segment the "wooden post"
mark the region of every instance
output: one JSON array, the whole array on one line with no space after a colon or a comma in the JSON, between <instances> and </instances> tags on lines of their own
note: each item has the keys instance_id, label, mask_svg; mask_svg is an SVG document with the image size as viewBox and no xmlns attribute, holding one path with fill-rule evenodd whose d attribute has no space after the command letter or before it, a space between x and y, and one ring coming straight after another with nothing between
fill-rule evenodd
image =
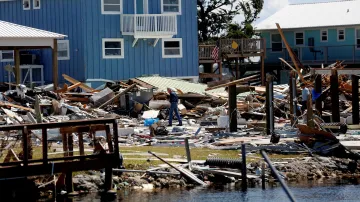
<instances>
[{"instance_id":1,"label":"wooden post","mask_svg":"<svg viewBox=\"0 0 360 202\"><path fill-rule=\"evenodd\" d=\"M332 103L332 122L340 122L340 118L339 103L339 89L338 78L338 74L336 69L332 69L331 73L330 82L331 101Z\"/></svg>"},{"instance_id":2,"label":"wooden post","mask_svg":"<svg viewBox=\"0 0 360 202\"><path fill-rule=\"evenodd\" d=\"M105 192L107 192L111 190L112 190L112 182L113 178L112 180L113 172L112 167L107 166L105 169L105 181L104 185L105 189Z\"/></svg>"},{"instance_id":3,"label":"wooden post","mask_svg":"<svg viewBox=\"0 0 360 202\"><path fill-rule=\"evenodd\" d=\"M266 181L265 183L265 163L262 163L261 166L262 172L261 176L262 180L262 189L263 189L267 188L265 186Z\"/></svg>"},{"instance_id":4,"label":"wooden post","mask_svg":"<svg viewBox=\"0 0 360 202\"><path fill-rule=\"evenodd\" d=\"M266 73L265 72L264 56L261 56L261 80L262 86L265 86L266 81L265 76Z\"/></svg>"},{"instance_id":5,"label":"wooden post","mask_svg":"<svg viewBox=\"0 0 360 202\"><path fill-rule=\"evenodd\" d=\"M352 111L353 123L354 125L358 125L359 123L359 77L355 75L352 75Z\"/></svg>"},{"instance_id":6,"label":"wooden post","mask_svg":"<svg viewBox=\"0 0 360 202\"><path fill-rule=\"evenodd\" d=\"M322 78L320 74L318 74L317 76L316 74L315 83L315 92L318 93L322 93ZM319 112L321 118L322 114L322 101L321 97L323 96L320 96L315 102L315 106L317 111Z\"/></svg>"},{"instance_id":7,"label":"wooden post","mask_svg":"<svg viewBox=\"0 0 360 202\"><path fill-rule=\"evenodd\" d=\"M113 125L113 130L114 146L114 153L116 157L116 158L120 164L120 157L119 148L118 133L118 124L117 120L114 120ZM119 168L120 168L120 165L116 166Z\"/></svg>"},{"instance_id":8,"label":"wooden post","mask_svg":"<svg viewBox=\"0 0 360 202\"><path fill-rule=\"evenodd\" d=\"M273 77L272 75L268 75L267 77L266 88L266 129L267 135L271 135L273 133L274 127L274 122L273 103Z\"/></svg>"},{"instance_id":9,"label":"wooden post","mask_svg":"<svg viewBox=\"0 0 360 202\"><path fill-rule=\"evenodd\" d=\"M229 101L229 112L230 128L230 132L237 132L237 107L236 90L236 85L231 85L228 87Z\"/></svg>"},{"instance_id":10,"label":"wooden post","mask_svg":"<svg viewBox=\"0 0 360 202\"><path fill-rule=\"evenodd\" d=\"M28 159L29 155L28 144L28 140L27 135L28 137L28 131L26 126L25 125L22 131L22 135L23 149L23 161L24 167L28 166Z\"/></svg>"},{"instance_id":11,"label":"wooden post","mask_svg":"<svg viewBox=\"0 0 360 202\"><path fill-rule=\"evenodd\" d=\"M68 148L69 152L68 156L73 156L73 137L72 133L69 133L68 136Z\"/></svg>"},{"instance_id":12,"label":"wooden post","mask_svg":"<svg viewBox=\"0 0 360 202\"><path fill-rule=\"evenodd\" d=\"M20 53L19 49L15 49L14 53L15 55L15 74L16 84L20 84L21 83L20 72Z\"/></svg>"},{"instance_id":13,"label":"wooden post","mask_svg":"<svg viewBox=\"0 0 360 202\"><path fill-rule=\"evenodd\" d=\"M57 90L58 84L58 73L59 75L58 68L58 48L57 39L54 39L53 43L52 54L52 55L53 77L54 90Z\"/></svg>"},{"instance_id":14,"label":"wooden post","mask_svg":"<svg viewBox=\"0 0 360 202\"><path fill-rule=\"evenodd\" d=\"M68 156L68 147L67 134L65 133L62 134L63 146L63 153L64 151L63 156L66 157Z\"/></svg>"},{"instance_id":15,"label":"wooden post","mask_svg":"<svg viewBox=\"0 0 360 202\"><path fill-rule=\"evenodd\" d=\"M67 193L69 194L73 192L73 185L72 174L73 174L71 170L68 170L66 173L66 185ZM69 151L68 156L73 156L73 135L70 133L66 135L67 139L68 139L67 144L68 142L68 149Z\"/></svg>"},{"instance_id":16,"label":"wooden post","mask_svg":"<svg viewBox=\"0 0 360 202\"><path fill-rule=\"evenodd\" d=\"M109 125L106 125L105 128L107 140L109 151L109 152L113 153L114 151L112 140L111 136L110 127Z\"/></svg>"},{"instance_id":17,"label":"wooden post","mask_svg":"<svg viewBox=\"0 0 360 202\"><path fill-rule=\"evenodd\" d=\"M239 58L236 58L235 65L236 63L236 79L239 79Z\"/></svg>"},{"instance_id":18,"label":"wooden post","mask_svg":"<svg viewBox=\"0 0 360 202\"><path fill-rule=\"evenodd\" d=\"M242 152L242 170L241 168L242 176L242 187L243 189L247 189L247 175L246 160L246 149L245 144L242 144L241 150Z\"/></svg>"},{"instance_id":19,"label":"wooden post","mask_svg":"<svg viewBox=\"0 0 360 202\"><path fill-rule=\"evenodd\" d=\"M37 123L42 123L42 118L40 104L40 99L39 95L35 95L35 102L34 106L35 110L35 114Z\"/></svg>"},{"instance_id":20,"label":"wooden post","mask_svg":"<svg viewBox=\"0 0 360 202\"><path fill-rule=\"evenodd\" d=\"M192 162L191 161L191 156L189 144L189 140L188 142L189 138L187 136L185 139L185 146L187 158L188 163Z\"/></svg>"},{"instance_id":21,"label":"wooden post","mask_svg":"<svg viewBox=\"0 0 360 202\"><path fill-rule=\"evenodd\" d=\"M43 159L43 163L45 166L48 162L48 148L47 133L47 128L42 128L42 147Z\"/></svg>"},{"instance_id":22,"label":"wooden post","mask_svg":"<svg viewBox=\"0 0 360 202\"><path fill-rule=\"evenodd\" d=\"M294 113L294 99L293 94L294 96L293 90L294 92L293 83L294 73L292 70L290 73L289 86L290 93L289 91L290 97L290 115L291 125L294 125L296 116L295 118L294 114L296 114L296 110ZM296 88L295 89L296 91Z\"/></svg>"},{"instance_id":23,"label":"wooden post","mask_svg":"<svg viewBox=\"0 0 360 202\"><path fill-rule=\"evenodd\" d=\"M219 63L218 61L219 69L220 79L221 81L223 76L222 73L223 73L222 68L222 60L221 57Z\"/></svg>"},{"instance_id":24,"label":"wooden post","mask_svg":"<svg viewBox=\"0 0 360 202\"><path fill-rule=\"evenodd\" d=\"M312 96L313 95L309 94L307 102L307 126L311 128L314 128L315 126L313 118L313 113L312 100Z\"/></svg>"},{"instance_id":25,"label":"wooden post","mask_svg":"<svg viewBox=\"0 0 360 202\"><path fill-rule=\"evenodd\" d=\"M84 150L83 134L84 133L79 132L81 133L78 133L79 144L79 148L80 154L81 156L85 155Z\"/></svg>"}]
</instances>

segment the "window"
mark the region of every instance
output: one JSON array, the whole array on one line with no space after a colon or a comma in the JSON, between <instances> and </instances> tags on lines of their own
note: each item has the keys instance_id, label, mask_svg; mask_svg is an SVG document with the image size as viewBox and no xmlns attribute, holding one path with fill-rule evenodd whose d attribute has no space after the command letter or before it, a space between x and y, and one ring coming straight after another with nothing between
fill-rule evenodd
<instances>
[{"instance_id":1,"label":"window","mask_svg":"<svg viewBox=\"0 0 360 202\"><path fill-rule=\"evenodd\" d=\"M122 1L124 0L101 0L102 12L102 14L121 14L122 12Z\"/></svg>"},{"instance_id":2,"label":"window","mask_svg":"<svg viewBox=\"0 0 360 202\"><path fill-rule=\"evenodd\" d=\"M40 0L33 0L33 9L40 9Z\"/></svg>"},{"instance_id":3,"label":"window","mask_svg":"<svg viewBox=\"0 0 360 202\"><path fill-rule=\"evenodd\" d=\"M161 5L162 13L174 13L181 14L181 0L161 0Z\"/></svg>"},{"instance_id":4,"label":"window","mask_svg":"<svg viewBox=\"0 0 360 202\"><path fill-rule=\"evenodd\" d=\"M355 29L356 33L355 32L356 42L356 48L359 49L360 49L360 29Z\"/></svg>"},{"instance_id":5,"label":"window","mask_svg":"<svg viewBox=\"0 0 360 202\"><path fill-rule=\"evenodd\" d=\"M279 34L271 34L271 46L272 52L281 52L282 50L282 42L281 35Z\"/></svg>"},{"instance_id":6,"label":"window","mask_svg":"<svg viewBox=\"0 0 360 202\"><path fill-rule=\"evenodd\" d=\"M345 29L340 29L336 30L338 31L338 41L344 41L345 39Z\"/></svg>"},{"instance_id":7,"label":"window","mask_svg":"<svg viewBox=\"0 0 360 202\"><path fill-rule=\"evenodd\" d=\"M304 32L295 32L295 45L304 45Z\"/></svg>"},{"instance_id":8,"label":"window","mask_svg":"<svg viewBox=\"0 0 360 202\"><path fill-rule=\"evenodd\" d=\"M0 61L3 62L13 62L14 60L14 51L12 50L8 50L4 51L0 51Z\"/></svg>"},{"instance_id":9,"label":"window","mask_svg":"<svg viewBox=\"0 0 360 202\"><path fill-rule=\"evenodd\" d=\"M59 40L57 41L58 47L58 60L69 60L70 58L69 40Z\"/></svg>"},{"instance_id":10,"label":"window","mask_svg":"<svg viewBox=\"0 0 360 202\"><path fill-rule=\"evenodd\" d=\"M124 39L120 39L109 38L101 40L103 41L103 58L106 59L111 59L124 58Z\"/></svg>"},{"instance_id":11,"label":"window","mask_svg":"<svg viewBox=\"0 0 360 202\"><path fill-rule=\"evenodd\" d=\"M181 58L183 57L182 44L182 39L178 38L174 38L170 39L163 39L162 42L162 57L165 58Z\"/></svg>"},{"instance_id":12,"label":"window","mask_svg":"<svg viewBox=\"0 0 360 202\"><path fill-rule=\"evenodd\" d=\"M320 32L320 36L321 42L327 42L328 40L328 30L321 30Z\"/></svg>"},{"instance_id":13,"label":"window","mask_svg":"<svg viewBox=\"0 0 360 202\"><path fill-rule=\"evenodd\" d=\"M30 10L30 0L23 0L23 10Z\"/></svg>"}]
</instances>

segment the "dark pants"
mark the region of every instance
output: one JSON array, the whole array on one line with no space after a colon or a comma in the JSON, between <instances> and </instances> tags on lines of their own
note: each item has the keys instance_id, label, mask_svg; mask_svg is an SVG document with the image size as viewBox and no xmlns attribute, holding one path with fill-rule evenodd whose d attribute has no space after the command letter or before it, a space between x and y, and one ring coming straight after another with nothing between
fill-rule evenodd
<instances>
[{"instance_id":1,"label":"dark pants","mask_svg":"<svg viewBox=\"0 0 360 202\"><path fill-rule=\"evenodd\" d=\"M303 111L307 110L307 101L302 101L301 103L302 105L301 110Z\"/></svg>"},{"instance_id":2,"label":"dark pants","mask_svg":"<svg viewBox=\"0 0 360 202\"><path fill-rule=\"evenodd\" d=\"M171 103L171 105L169 113L169 125L172 125L173 114L175 111L175 114L178 120L180 125L182 125L182 121L178 110L178 103Z\"/></svg>"}]
</instances>

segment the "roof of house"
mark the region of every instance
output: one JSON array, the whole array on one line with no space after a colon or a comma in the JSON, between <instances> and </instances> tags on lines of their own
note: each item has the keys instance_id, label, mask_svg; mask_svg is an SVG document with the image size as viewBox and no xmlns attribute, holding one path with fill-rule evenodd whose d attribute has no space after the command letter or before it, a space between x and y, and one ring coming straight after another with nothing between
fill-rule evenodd
<instances>
[{"instance_id":1,"label":"roof of house","mask_svg":"<svg viewBox=\"0 0 360 202\"><path fill-rule=\"evenodd\" d=\"M288 5L283 8L271 16L261 22L255 26L257 30L272 30L276 29L276 23L279 23L282 29L310 28L325 27L345 26L356 25L360 25L360 13L358 9L360 6L360 0L347 0L343 1L327 2L319 3L297 4Z\"/></svg>"},{"instance_id":2,"label":"roof of house","mask_svg":"<svg viewBox=\"0 0 360 202\"><path fill-rule=\"evenodd\" d=\"M221 88L208 91L205 92L205 89L209 86L205 85L207 84L193 83L179 79L156 76L151 76L147 77L137 77L136 79L140 80L155 87L156 88L161 91L167 91L167 88L173 88L181 90L184 93L196 93L200 94L205 95L205 93L226 93L225 88Z\"/></svg>"},{"instance_id":3,"label":"roof of house","mask_svg":"<svg viewBox=\"0 0 360 202\"><path fill-rule=\"evenodd\" d=\"M64 35L52 32L42 30L24 26L4 21L0 21L0 38L48 38L61 39L65 37L67 36L65 35Z\"/></svg>"}]
</instances>

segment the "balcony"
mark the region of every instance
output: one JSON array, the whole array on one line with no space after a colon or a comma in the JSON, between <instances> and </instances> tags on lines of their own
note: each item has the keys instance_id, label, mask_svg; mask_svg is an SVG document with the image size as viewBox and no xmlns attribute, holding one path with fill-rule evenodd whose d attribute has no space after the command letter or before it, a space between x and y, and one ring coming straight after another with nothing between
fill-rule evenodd
<instances>
[{"instance_id":1,"label":"balcony","mask_svg":"<svg viewBox=\"0 0 360 202\"><path fill-rule=\"evenodd\" d=\"M121 30L123 35L133 35L136 40L140 38L152 38L156 39L163 38L171 38L177 34L177 16L174 14L125 14L121 16Z\"/></svg>"}]
</instances>

